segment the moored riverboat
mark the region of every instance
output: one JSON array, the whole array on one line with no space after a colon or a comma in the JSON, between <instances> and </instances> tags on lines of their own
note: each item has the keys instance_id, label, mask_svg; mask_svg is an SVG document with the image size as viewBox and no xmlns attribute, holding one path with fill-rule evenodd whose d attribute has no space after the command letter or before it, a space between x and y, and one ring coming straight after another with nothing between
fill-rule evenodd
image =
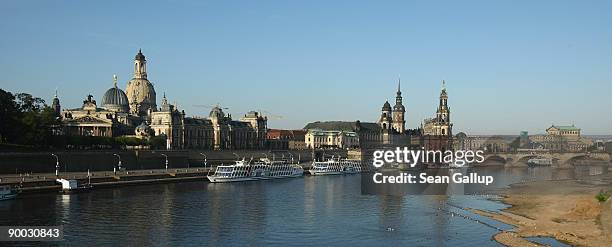
<instances>
[{"instance_id":1,"label":"moored riverboat","mask_svg":"<svg viewBox=\"0 0 612 247\"><path fill-rule=\"evenodd\" d=\"M534 159L530 159L527 161L527 165L531 167L542 166L552 166L553 162L552 159L544 158L532 158Z\"/></svg>"},{"instance_id":2,"label":"moored riverboat","mask_svg":"<svg viewBox=\"0 0 612 247\"><path fill-rule=\"evenodd\" d=\"M286 161L272 161L268 159L262 159L255 162L247 161L243 159L238 161L233 165L225 165L217 166L214 174L207 176L208 180L213 183L249 181L274 179L285 178L299 177L303 176L304 170L300 165L290 163Z\"/></svg>"},{"instance_id":3,"label":"moored riverboat","mask_svg":"<svg viewBox=\"0 0 612 247\"><path fill-rule=\"evenodd\" d=\"M6 185L4 186L0 186L0 201L8 200L13 199L17 197L20 191L14 188L11 188L11 186Z\"/></svg>"},{"instance_id":4,"label":"moored riverboat","mask_svg":"<svg viewBox=\"0 0 612 247\"><path fill-rule=\"evenodd\" d=\"M360 160L355 160L347 159L339 160L332 159L325 161L314 161L311 166L309 173L316 176L321 175L334 175L351 174L360 173L364 171Z\"/></svg>"}]
</instances>

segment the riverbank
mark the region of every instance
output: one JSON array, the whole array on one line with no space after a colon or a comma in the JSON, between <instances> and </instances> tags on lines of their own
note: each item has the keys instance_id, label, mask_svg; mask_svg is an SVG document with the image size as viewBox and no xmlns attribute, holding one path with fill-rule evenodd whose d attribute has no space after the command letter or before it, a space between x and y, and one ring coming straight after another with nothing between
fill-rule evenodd
<instances>
[{"instance_id":1,"label":"riverbank","mask_svg":"<svg viewBox=\"0 0 612 247\"><path fill-rule=\"evenodd\" d=\"M45 173L53 173L59 162L59 172L109 171L118 166L121 160L121 167L131 170L160 169L167 165L171 168L209 167L224 164L232 164L238 159L244 158L248 159L252 158L256 160L261 158L278 159L293 159L294 161L309 162L319 153L320 156L325 150L207 150L59 150L54 152L50 151L30 152L8 152L0 151L0 176L4 174ZM346 151L338 150L339 154L344 157L347 155Z\"/></svg>"},{"instance_id":2,"label":"riverbank","mask_svg":"<svg viewBox=\"0 0 612 247\"><path fill-rule=\"evenodd\" d=\"M184 181L201 180L206 181L206 176L210 173L210 168L180 168L178 169L157 169L120 171L112 172L114 171L80 172L76 172L60 173L59 178L71 180L77 180L79 184L90 184L95 188L101 188L121 186L141 184L146 184L176 182ZM55 174L49 173L41 173L43 174L0 175L0 185L8 185L12 187L20 187L22 193L33 193L56 192L60 190L61 186L57 183Z\"/></svg>"},{"instance_id":3,"label":"riverbank","mask_svg":"<svg viewBox=\"0 0 612 247\"><path fill-rule=\"evenodd\" d=\"M128 170L112 171L72 172L61 172L58 177L53 173L0 174L0 186L6 185L16 188L20 188L22 193L36 193L59 192L61 187L55 178L78 181L78 185L87 184L91 184L94 189L101 188L124 186L130 185L164 183L191 181L203 181L208 182L207 176L215 172L215 167L191 167L192 168L156 169ZM308 174L307 172L310 163L301 163L305 170L304 174Z\"/></svg>"},{"instance_id":4,"label":"riverbank","mask_svg":"<svg viewBox=\"0 0 612 247\"><path fill-rule=\"evenodd\" d=\"M607 191L612 189L612 176L607 176L588 181L580 180L542 181L523 183L513 185L503 193L502 202L512 206L497 213L473 209L469 210L480 215L494 219L507 224L515 226L514 230L497 233L493 238L498 242L507 246L524 246L528 237L552 237L562 242L577 246L608 246L612 241L612 200L602 203L596 200L595 196L602 190Z\"/></svg>"}]
</instances>

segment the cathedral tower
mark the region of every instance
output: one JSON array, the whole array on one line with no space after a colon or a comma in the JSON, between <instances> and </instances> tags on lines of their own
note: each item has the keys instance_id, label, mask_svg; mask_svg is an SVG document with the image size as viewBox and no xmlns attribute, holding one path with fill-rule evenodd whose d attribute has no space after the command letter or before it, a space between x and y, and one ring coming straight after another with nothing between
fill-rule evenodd
<instances>
[{"instance_id":1,"label":"cathedral tower","mask_svg":"<svg viewBox=\"0 0 612 247\"><path fill-rule=\"evenodd\" d=\"M156 111L156 95L153 84L147 79L147 66L145 57L139 49L139 51L134 60L134 77L128 83L126 92L129 103L130 113L142 116L148 115L149 112Z\"/></svg>"},{"instance_id":2,"label":"cathedral tower","mask_svg":"<svg viewBox=\"0 0 612 247\"><path fill-rule=\"evenodd\" d=\"M450 109L448 106L448 97L445 85L444 79L442 85L442 90L440 95L440 99L439 106L436 113L436 119L439 124L439 135L445 135L452 136L452 125L450 119Z\"/></svg>"},{"instance_id":3,"label":"cathedral tower","mask_svg":"<svg viewBox=\"0 0 612 247\"><path fill-rule=\"evenodd\" d=\"M393 121L392 126L395 131L401 134L405 132L405 108L402 103L401 88L401 81L398 81L398 89L396 95L396 102L393 108Z\"/></svg>"}]
</instances>

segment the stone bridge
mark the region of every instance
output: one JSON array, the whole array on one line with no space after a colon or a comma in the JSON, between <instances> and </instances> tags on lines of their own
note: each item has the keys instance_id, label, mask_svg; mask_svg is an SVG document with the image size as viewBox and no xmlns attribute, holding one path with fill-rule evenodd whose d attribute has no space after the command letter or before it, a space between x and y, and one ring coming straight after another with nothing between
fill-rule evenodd
<instances>
[{"instance_id":1,"label":"stone bridge","mask_svg":"<svg viewBox=\"0 0 612 247\"><path fill-rule=\"evenodd\" d=\"M527 166L528 159L538 158L551 159L553 162L553 166L561 168L567 168L575 165L583 161L585 161L611 164L612 160L611 154L607 153L563 153L544 151L526 152L504 153L490 153L485 155L485 163L490 162L500 162L504 164L508 167Z\"/></svg>"}]
</instances>

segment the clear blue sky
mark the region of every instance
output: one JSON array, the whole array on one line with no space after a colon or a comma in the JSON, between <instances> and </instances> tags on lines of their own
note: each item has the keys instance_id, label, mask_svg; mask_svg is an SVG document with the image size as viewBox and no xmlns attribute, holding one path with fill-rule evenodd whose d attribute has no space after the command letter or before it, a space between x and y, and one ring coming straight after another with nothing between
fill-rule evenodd
<instances>
[{"instance_id":1,"label":"clear blue sky","mask_svg":"<svg viewBox=\"0 0 612 247\"><path fill-rule=\"evenodd\" d=\"M434 114L442 80L446 79L455 129L470 134L516 134L520 131L541 132L551 124L575 124L587 134L612 134L612 96L612 1L264 1L94 1L10 1L0 2L0 88L15 92L28 92L50 101L57 86L64 107L79 107L87 94L91 93L99 102L104 91L112 86L112 75L117 73L123 89L132 75L132 60L140 47L147 58L149 78L155 85L159 102L164 92L190 115L207 115L209 109L193 107L197 104L220 104L229 108L235 119L249 110L262 110L284 117L268 121L271 128L302 128L307 122L321 120L348 120L375 121L385 100L393 101L398 75L401 75L408 127L415 128L421 120Z\"/></svg>"}]
</instances>

